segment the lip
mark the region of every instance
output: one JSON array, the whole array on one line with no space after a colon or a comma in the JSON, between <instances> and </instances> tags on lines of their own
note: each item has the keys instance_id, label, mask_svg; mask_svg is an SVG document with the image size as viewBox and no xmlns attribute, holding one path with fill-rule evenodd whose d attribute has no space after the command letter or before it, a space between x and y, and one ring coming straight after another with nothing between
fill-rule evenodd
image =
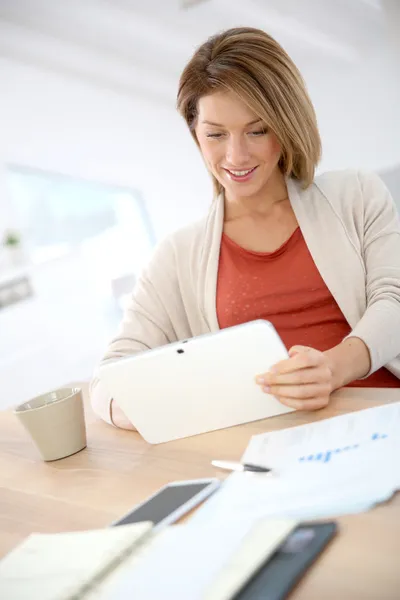
<instances>
[{"instance_id":1,"label":"lip","mask_svg":"<svg viewBox=\"0 0 400 600\"><path fill-rule=\"evenodd\" d=\"M241 176L236 176L232 173L230 169L223 167L224 170L227 174L229 178L233 181L240 183L249 181L254 174L257 168L258 168L258 164L257 166L253 167L252 166L250 171L247 175ZM242 168L240 169L233 169L235 170L242 171L249 170L247 169Z\"/></svg>"}]
</instances>

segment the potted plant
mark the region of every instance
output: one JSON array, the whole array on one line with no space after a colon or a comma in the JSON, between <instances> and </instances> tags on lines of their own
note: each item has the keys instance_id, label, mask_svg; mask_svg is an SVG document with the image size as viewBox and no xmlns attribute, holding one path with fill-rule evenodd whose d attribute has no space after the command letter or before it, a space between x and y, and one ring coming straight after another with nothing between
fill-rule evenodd
<instances>
[{"instance_id":1,"label":"potted plant","mask_svg":"<svg viewBox=\"0 0 400 600\"><path fill-rule=\"evenodd\" d=\"M6 254L5 258L8 265L12 267L19 266L24 263L24 256L22 248L22 244L20 235L17 231L13 230L6 230L3 236L2 245L4 249Z\"/></svg>"}]
</instances>

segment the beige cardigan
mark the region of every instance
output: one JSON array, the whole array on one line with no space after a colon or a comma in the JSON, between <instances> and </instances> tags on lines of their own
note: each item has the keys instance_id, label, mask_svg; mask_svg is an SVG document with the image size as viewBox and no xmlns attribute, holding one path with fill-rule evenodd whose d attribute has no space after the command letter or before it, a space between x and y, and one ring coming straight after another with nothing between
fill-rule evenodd
<instances>
[{"instance_id":1,"label":"beige cardigan","mask_svg":"<svg viewBox=\"0 0 400 600\"><path fill-rule=\"evenodd\" d=\"M352 334L365 342L371 354L372 373L384 365L400 379L400 255L400 229L397 211L388 191L377 175L347 170L327 173L317 177L311 186L305 190L293 179L286 180L290 201L309 249L319 271L352 329ZM103 362L219 329L216 311L216 290L220 244L224 218L224 202L222 196L214 201L206 218L174 233L158 245L152 259L137 284L117 335L111 343L104 357ZM96 373L91 385L91 400L95 412L110 423L110 396Z\"/></svg>"}]
</instances>

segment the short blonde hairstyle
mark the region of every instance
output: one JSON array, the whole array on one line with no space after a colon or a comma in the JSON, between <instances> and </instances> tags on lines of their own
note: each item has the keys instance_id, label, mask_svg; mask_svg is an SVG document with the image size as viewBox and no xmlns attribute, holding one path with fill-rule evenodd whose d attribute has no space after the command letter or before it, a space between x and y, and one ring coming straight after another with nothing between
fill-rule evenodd
<instances>
[{"instance_id":1,"label":"short blonde hairstyle","mask_svg":"<svg viewBox=\"0 0 400 600\"><path fill-rule=\"evenodd\" d=\"M198 48L184 70L180 78L177 100L177 108L185 120L197 144L195 130L197 119L198 102L200 98L218 91L227 91L235 93L275 134L281 146L282 151L279 166L284 175L298 179L306 188L313 181L315 170L321 156L321 144L315 112L300 72L285 51L270 35L259 29L242 27L230 29L210 38ZM222 191L220 183L213 177L214 189L217 194Z\"/></svg>"}]
</instances>

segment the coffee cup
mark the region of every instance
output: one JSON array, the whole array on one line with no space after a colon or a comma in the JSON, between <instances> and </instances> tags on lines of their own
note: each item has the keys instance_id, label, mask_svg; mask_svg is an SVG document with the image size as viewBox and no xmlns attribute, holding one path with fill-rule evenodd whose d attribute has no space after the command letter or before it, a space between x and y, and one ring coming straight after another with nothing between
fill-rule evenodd
<instances>
[{"instance_id":1,"label":"coffee cup","mask_svg":"<svg viewBox=\"0 0 400 600\"><path fill-rule=\"evenodd\" d=\"M85 448L87 444L82 391L80 388L61 388L38 396L16 407L14 413L26 430L36 445L44 461L54 461L74 454Z\"/></svg>"}]
</instances>

